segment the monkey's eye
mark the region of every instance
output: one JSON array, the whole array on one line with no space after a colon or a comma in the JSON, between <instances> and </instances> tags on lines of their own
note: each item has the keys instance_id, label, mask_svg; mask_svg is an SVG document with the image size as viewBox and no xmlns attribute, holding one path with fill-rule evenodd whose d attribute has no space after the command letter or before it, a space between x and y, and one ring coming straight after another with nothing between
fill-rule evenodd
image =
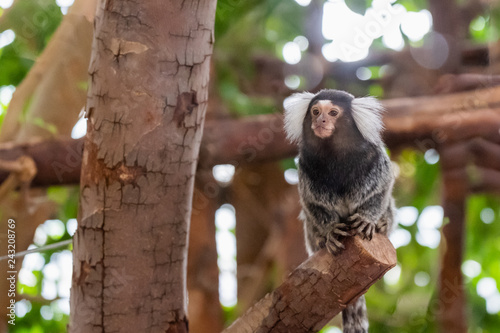
<instances>
[{"instance_id":1,"label":"monkey's eye","mask_svg":"<svg viewBox=\"0 0 500 333\"><path fill-rule=\"evenodd\" d=\"M330 116L334 116L334 117L338 115L340 113L336 110L331 110L329 113Z\"/></svg>"},{"instance_id":2,"label":"monkey's eye","mask_svg":"<svg viewBox=\"0 0 500 333\"><path fill-rule=\"evenodd\" d=\"M317 109L313 109L312 112L313 115L316 116L319 114L319 110Z\"/></svg>"}]
</instances>

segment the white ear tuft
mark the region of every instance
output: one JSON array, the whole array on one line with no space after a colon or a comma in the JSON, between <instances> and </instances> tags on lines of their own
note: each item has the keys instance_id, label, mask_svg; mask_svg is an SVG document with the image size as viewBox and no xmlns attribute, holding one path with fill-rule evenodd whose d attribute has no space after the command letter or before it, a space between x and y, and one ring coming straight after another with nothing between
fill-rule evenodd
<instances>
[{"instance_id":1,"label":"white ear tuft","mask_svg":"<svg viewBox=\"0 0 500 333\"><path fill-rule=\"evenodd\" d=\"M300 142L302 135L303 122L310 102L315 95L311 93L307 92L301 93L296 93L285 99L284 104L285 111L284 116L284 125L288 140L292 142Z\"/></svg>"},{"instance_id":2,"label":"white ear tuft","mask_svg":"<svg viewBox=\"0 0 500 333\"><path fill-rule=\"evenodd\" d=\"M364 97L360 98L355 98L352 102L351 106L352 108L352 114L357 127L365 139L376 144L381 141L381 132L383 129L382 114L385 110L379 101L373 97Z\"/></svg>"}]
</instances>

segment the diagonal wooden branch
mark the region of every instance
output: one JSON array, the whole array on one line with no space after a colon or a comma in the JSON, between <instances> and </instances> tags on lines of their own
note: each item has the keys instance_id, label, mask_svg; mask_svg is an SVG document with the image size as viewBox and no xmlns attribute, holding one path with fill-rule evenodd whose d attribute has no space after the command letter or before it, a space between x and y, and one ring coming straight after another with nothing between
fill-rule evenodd
<instances>
[{"instance_id":1,"label":"diagonal wooden branch","mask_svg":"<svg viewBox=\"0 0 500 333\"><path fill-rule=\"evenodd\" d=\"M291 273L282 285L259 301L222 333L265 332L317 332L350 303L366 292L368 288L384 275L387 271L396 265L396 252L389 240L384 236L377 233L371 241L363 240L358 237L347 238L345 242L346 249L339 255L334 257L325 250L319 251L308 259Z\"/></svg>"}]
</instances>

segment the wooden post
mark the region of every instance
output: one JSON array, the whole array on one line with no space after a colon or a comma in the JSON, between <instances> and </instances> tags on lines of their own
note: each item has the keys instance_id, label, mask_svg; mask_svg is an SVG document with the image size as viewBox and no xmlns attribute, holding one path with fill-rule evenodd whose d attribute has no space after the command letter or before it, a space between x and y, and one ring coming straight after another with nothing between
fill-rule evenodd
<instances>
[{"instance_id":1,"label":"wooden post","mask_svg":"<svg viewBox=\"0 0 500 333\"><path fill-rule=\"evenodd\" d=\"M466 305L466 300L463 283L463 278L461 270L463 259L465 240L465 202L467 194L467 177L462 177L458 178L453 176L453 170L456 166L455 161L449 158L452 154L451 148L443 147L442 153L443 187L443 202L444 216L448 218L449 222L442 228L443 240L441 246L441 258L438 291L438 299L439 305L435 314L437 320L440 328L440 332L452 332L463 333L467 332Z\"/></svg>"}]
</instances>

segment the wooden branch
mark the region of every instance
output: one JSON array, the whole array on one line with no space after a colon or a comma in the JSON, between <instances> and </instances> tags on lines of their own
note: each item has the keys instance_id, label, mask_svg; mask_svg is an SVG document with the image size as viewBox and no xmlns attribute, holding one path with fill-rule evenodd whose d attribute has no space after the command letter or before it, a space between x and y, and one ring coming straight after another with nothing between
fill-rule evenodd
<instances>
[{"instance_id":1,"label":"wooden branch","mask_svg":"<svg viewBox=\"0 0 500 333\"><path fill-rule=\"evenodd\" d=\"M386 130L383 137L388 147L395 150L406 147L414 147L422 151L432 148L437 148L442 145L471 139L475 137L498 136L498 129L500 125L500 87L481 89L467 92L445 95L411 98L402 98L382 101L388 111L384 119Z\"/></svg>"},{"instance_id":2,"label":"wooden branch","mask_svg":"<svg viewBox=\"0 0 500 333\"><path fill-rule=\"evenodd\" d=\"M489 193L500 194L500 135L495 142L482 138L478 138L465 142L455 144L445 148L440 151L441 159L441 166L443 170L443 178L446 183L458 185L461 181L466 180L464 191L468 194L473 193Z\"/></svg>"},{"instance_id":3,"label":"wooden branch","mask_svg":"<svg viewBox=\"0 0 500 333\"><path fill-rule=\"evenodd\" d=\"M446 95L385 100L381 103L386 107L384 140L389 148L396 151L405 147L412 147L424 151L431 148L437 148L446 143L461 142L477 137L482 137L492 141L498 139L498 128L500 128L500 86ZM287 142L283 130L283 120L281 114L272 114L237 119L215 120L206 122L202 144L200 149L199 166L207 169L214 165L230 163L236 165L275 160L294 156L297 152L297 148ZM37 165L38 173L33 181L33 185L40 186L59 184L75 184L79 182L83 139L77 140L57 140L19 146L11 145L0 145L0 154L4 160L13 160L22 155L31 156ZM0 183L8 174L0 172Z\"/></svg>"},{"instance_id":4,"label":"wooden branch","mask_svg":"<svg viewBox=\"0 0 500 333\"><path fill-rule=\"evenodd\" d=\"M22 156L28 156L32 158L36 165L37 172L32 182L32 186L46 186L60 184L78 184L80 179L81 161L84 141L83 138L78 140L68 139L29 142L21 144L4 143L0 145L0 156L2 156L2 160L8 161L12 161L16 160ZM0 182L6 179L9 173L4 170L0 170Z\"/></svg>"},{"instance_id":5,"label":"wooden branch","mask_svg":"<svg viewBox=\"0 0 500 333\"><path fill-rule=\"evenodd\" d=\"M492 87L500 85L500 75L493 75L470 73L454 75L456 74L446 74L440 77L434 89L435 94L446 94L465 91L484 88Z\"/></svg>"},{"instance_id":6,"label":"wooden branch","mask_svg":"<svg viewBox=\"0 0 500 333\"><path fill-rule=\"evenodd\" d=\"M396 252L392 245L386 237L376 233L374 238L370 241L355 237L347 238L345 242L346 249L338 256L332 256L325 250L320 251L312 256L292 272L281 286L263 298L230 326L223 333L262 332L317 332L350 303L366 292L368 288L384 275L387 271L396 265Z\"/></svg>"},{"instance_id":7,"label":"wooden branch","mask_svg":"<svg viewBox=\"0 0 500 333\"><path fill-rule=\"evenodd\" d=\"M255 116L238 119L231 119L207 121L204 131L203 141L200 150L199 166L204 167L209 167L219 164L232 164L236 165L254 162L274 161L293 156L297 153L297 148L293 145L287 142L285 134L283 130L283 119L281 114L276 114Z\"/></svg>"}]
</instances>

